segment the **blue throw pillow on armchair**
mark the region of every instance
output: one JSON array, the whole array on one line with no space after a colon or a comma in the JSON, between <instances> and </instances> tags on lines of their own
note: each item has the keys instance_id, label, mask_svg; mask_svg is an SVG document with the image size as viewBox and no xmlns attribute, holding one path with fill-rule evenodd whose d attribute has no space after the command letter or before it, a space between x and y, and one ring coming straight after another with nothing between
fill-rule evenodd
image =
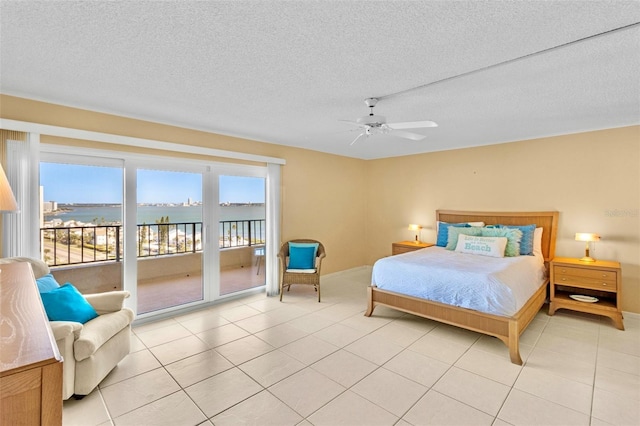
<instances>
[{"instance_id":1,"label":"blue throw pillow on armchair","mask_svg":"<svg viewBox=\"0 0 640 426\"><path fill-rule=\"evenodd\" d=\"M40 294L45 310L50 321L69 321L78 322L83 324L97 317L98 315L94 308L90 305L78 290L71 283L67 283L57 288Z\"/></svg>"},{"instance_id":2,"label":"blue throw pillow on armchair","mask_svg":"<svg viewBox=\"0 0 640 426\"><path fill-rule=\"evenodd\" d=\"M317 251L317 245L314 247L313 245L307 246L294 246L290 245L289 250L289 260L288 269L315 269L315 259Z\"/></svg>"}]
</instances>

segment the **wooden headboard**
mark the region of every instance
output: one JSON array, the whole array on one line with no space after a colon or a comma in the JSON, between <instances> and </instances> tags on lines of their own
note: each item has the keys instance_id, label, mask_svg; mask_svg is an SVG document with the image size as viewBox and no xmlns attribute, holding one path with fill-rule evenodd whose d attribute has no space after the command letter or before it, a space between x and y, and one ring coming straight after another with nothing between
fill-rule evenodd
<instances>
[{"instance_id":1,"label":"wooden headboard","mask_svg":"<svg viewBox=\"0 0 640 426\"><path fill-rule=\"evenodd\" d=\"M436 210L436 220L450 223L473 222L483 222L487 225L501 224L506 225L528 225L533 224L544 229L542 237L542 250L545 261L549 261L553 259L555 255L555 250L559 211L535 212L478 212L446 210Z\"/></svg>"}]
</instances>

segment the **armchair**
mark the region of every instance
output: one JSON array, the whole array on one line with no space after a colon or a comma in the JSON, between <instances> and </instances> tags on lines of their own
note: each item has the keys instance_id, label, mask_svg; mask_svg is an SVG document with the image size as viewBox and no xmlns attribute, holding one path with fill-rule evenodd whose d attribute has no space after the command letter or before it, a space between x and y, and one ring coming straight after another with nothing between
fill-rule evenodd
<instances>
[{"instance_id":1,"label":"armchair","mask_svg":"<svg viewBox=\"0 0 640 426\"><path fill-rule=\"evenodd\" d=\"M68 399L74 394L78 399L92 392L106 376L130 351L131 325L134 318L134 313L131 309L123 307L124 299L130 296L128 291L114 291L103 293L82 295L96 311L98 316L84 324L70 321L49 321L55 339L63 359L63 399ZM49 267L41 260L17 257L0 259L0 263L21 262L30 262L36 279L49 273Z\"/></svg>"},{"instance_id":2,"label":"armchair","mask_svg":"<svg viewBox=\"0 0 640 426\"><path fill-rule=\"evenodd\" d=\"M296 284L313 285L315 290L318 294L318 302L321 302L320 285L320 273L322 260L326 255L325 249L322 243L318 241L310 239L295 239L283 243L277 256L280 260L280 264L282 273L280 284L280 301L282 301L284 286L288 292L292 284ZM311 269L293 269L289 267L290 249L289 243L312 244L317 244L317 252Z\"/></svg>"}]
</instances>

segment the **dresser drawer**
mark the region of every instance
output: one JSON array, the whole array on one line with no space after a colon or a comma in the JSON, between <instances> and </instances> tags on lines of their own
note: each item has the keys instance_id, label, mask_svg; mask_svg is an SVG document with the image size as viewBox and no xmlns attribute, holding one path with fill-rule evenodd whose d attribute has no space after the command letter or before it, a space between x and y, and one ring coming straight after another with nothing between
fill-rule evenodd
<instances>
[{"instance_id":1,"label":"dresser drawer","mask_svg":"<svg viewBox=\"0 0 640 426\"><path fill-rule=\"evenodd\" d=\"M566 275L566 274L554 272L554 284L561 285L592 289L603 291L616 292L617 290L617 285L616 280L591 278L582 276Z\"/></svg>"},{"instance_id":2,"label":"dresser drawer","mask_svg":"<svg viewBox=\"0 0 640 426\"><path fill-rule=\"evenodd\" d=\"M557 275L567 275L572 276L589 278L597 280L603 280L616 282L617 278L617 273L614 271L603 270L593 269L588 269L566 266L554 265L554 273Z\"/></svg>"}]
</instances>

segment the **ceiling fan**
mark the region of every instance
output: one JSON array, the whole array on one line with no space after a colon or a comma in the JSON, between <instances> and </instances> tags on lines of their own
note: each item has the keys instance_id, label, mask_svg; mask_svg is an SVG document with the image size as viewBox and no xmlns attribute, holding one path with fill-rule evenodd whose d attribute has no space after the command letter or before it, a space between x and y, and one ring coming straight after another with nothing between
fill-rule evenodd
<instances>
[{"instance_id":1,"label":"ceiling fan","mask_svg":"<svg viewBox=\"0 0 640 426\"><path fill-rule=\"evenodd\" d=\"M426 137L425 135L409 132L402 129L414 129L419 128L438 127L437 123L430 121L399 122L395 123L387 123L385 117L373 114L373 109L378 102L378 98L366 98L365 103L370 109L370 114L359 118L355 121L341 120L359 126L363 131L349 144L352 145L363 137L368 137L375 134L388 134L399 137L412 140L420 140Z\"/></svg>"}]
</instances>

